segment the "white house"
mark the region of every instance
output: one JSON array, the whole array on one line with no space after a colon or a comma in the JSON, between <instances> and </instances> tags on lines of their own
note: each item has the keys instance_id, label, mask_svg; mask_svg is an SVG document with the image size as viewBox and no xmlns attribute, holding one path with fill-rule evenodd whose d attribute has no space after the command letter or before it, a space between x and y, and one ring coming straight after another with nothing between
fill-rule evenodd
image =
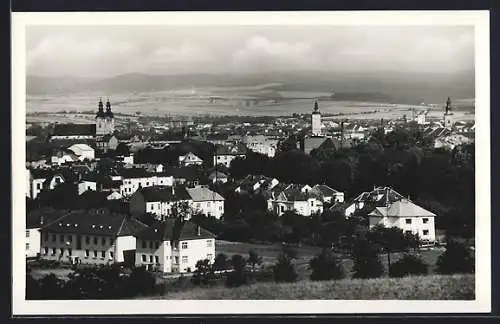
<instances>
[{"instance_id":1,"label":"white house","mask_svg":"<svg viewBox=\"0 0 500 324\"><path fill-rule=\"evenodd\" d=\"M314 214L321 214L323 211L323 203L316 193L312 192L309 186L302 186L294 184L286 185L285 189L281 190L282 186L277 186L272 190L267 192L268 204L268 209L275 212L279 216L280 216L287 211L293 211L304 216L310 216Z\"/></svg>"},{"instance_id":2,"label":"white house","mask_svg":"<svg viewBox=\"0 0 500 324\"><path fill-rule=\"evenodd\" d=\"M432 242L435 241L435 214L415 204L408 199L403 198L384 207L376 207L369 215L369 228L379 225L386 227L398 227L406 233L414 234L418 235L421 240Z\"/></svg>"},{"instance_id":3,"label":"white house","mask_svg":"<svg viewBox=\"0 0 500 324\"><path fill-rule=\"evenodd\" d=\"M49 190L53 190L57 184L63 183L65 181L63 176L56 172L51 170L37 169L30 169L30 198L36 199L39 193L45 188Z\"/></svg>"},{"instance_id":4,"label":"white house","mask_svg":"<svg viewBox=\"0 0 500 324\"><path fill-rule=\"evenodd\" d=\"M250 150L257 153L265 155L269 157L274 157L276 153L279 140L262 135L255 136L244 136L243 142L247 147Z\"/></svg>"},{"instance_id":5,"label":"white house","mask_svg":"<svg viewBox=\"0 0 500 324\"><path fill-rule=\"evenodd\" d=\"M146 187L138 189L129 199L129 206L130 212L134 215L140 215L146 213L150 213L156 215L157 219L162 220L173 216L175 208L179 202L185 202L189 206L193 205L191 197L184 186L153 186L151 187ZM191 217L187 214L187 218Z\"/></svg>"},{"instance_id":6,"label":"white house","mask_svg":"<svg viewBox=\"0 0 500 324\"><path fill-rule=\"evenodd\" d=\"M195 213L198 212L203 214L207 216L212 216L218 219L220 219L224 213L224 203L225 199L221 195L216 192L211 190L206 187L202 186L198 186L186 189L191 199L192 203L192 207Z\"/></svg>"},{"instance_id":7,"label":"white house","mask_svg":"<svg viewBox=\"0 0 500 324\"><path fill-rule=\"evenodd\" d=\"M148 270L157 271L165 273L182 273L193 272L196 268L196 263L200 260L208 259L212 264L215 258L215 235L200 227L188 221L178 222L174 219L167 219L165 222L149 227L141 231L136 234L137 243L135 260L136 266L145 266Z\"/></svg>"},{"instance_id":8,"label":"white house","mask_svg":"<svg viewBox=\"0 0 500 324\"><path fill-rule=\"evenodd\" d=\"M108 264L118 262L133 263L136 246L135 234L148 226L137 220L126 215L114 214L106 210L98 210L88 211L74 210L61 217L40 229L42 237L41 244L41 258L69 263L96 264Z\"/></svg>"},{"instance_id":9,"label":"white house","mask_svg":"<svg viewBox=\"0 0 500 324\"><path fill-rule=\"evenodd\" d=\"M216 145L215 152L213 159L214 166L219 165L223 165L229 168L232 161L238 157L242 158L246 157L247 148L242 144L239 143L234 145Z\"/></svg>"},{"instance_id":10,"label":"white house","mask_svg":"<svg viewBox=\"0 0 500 324\"><path fill-rule=\"evenodd\" d=\"M336 190L326 185L318 184L311 188L312 192L316 193L321 199L324 203L343 203L344 201L344 193Z\"/></svg>"},{"instance_id":11,"label":"white house","mask_svg":"<svg viewBox=\"0 0 500 324\"><path fill-rule=\"evenodd\" d=\"M182 166L202 165L203 164L203 160L191 152L190 152L185 155L180 156L178 157L179 165Z\"/></svg>"},{"instance_id":12,"label":"white house","mask_svg":"<svg viewBox=\"0 0 500 324\"><path fill-rule=\"evenodd\" d=\"M82 161L86 159L89 160L93 160L95 157L95 152L93 148L86 144L74 144L67 149L71 151Z\"/></svg>"},{"instance_id":13,"label":"white house","mask_svg":"<svg viewBox=\"0 0 500 324\"><path fill-rule=\"evenodd\" d=\"M276 178L272 178L261 175L248 175L242 179L236 187L235 192L239 193L244 192L251 193L255 193L259 191L269 190L275 187L280 182Z\"/></svg>"},{"instance_id":14,"label":"white house","mask_svg":"<svg viewBox=\"0 0 500 324\"><path fill-rule=\"evenodd\" d=\"M96 191L97 191L97 183L98 185L97 175L93 173L88 173L83 175L78 183L78 194L80 195L89 190Z\"/></svg>"},{"instance_id":15,"label":"white house","mask_svg":"<svg viewBox=\"0 0 500 324\"><path fill-rule=\"evenodd\" d=\"M131 169L124 169L121 171L122 183L120 190L120 194L123 196L128 196L132 195L135 191L141 187L162 186L172 186L174 181L174 177L165 173L151 173L141 168L133 168Z\"/></svg>"},{"instance_id":16,"label":"white house","mask_svg":"<svg viewBox=\"0 0 500 324\"><path fill-rule=\"evenodd\" d=\"M58 150L55 154L51 156L51 164L54 165L60 166L64 164L77 162L81 160L79 158L77 155L70 151L60 150Z\"/></svg>"}]
</instances>

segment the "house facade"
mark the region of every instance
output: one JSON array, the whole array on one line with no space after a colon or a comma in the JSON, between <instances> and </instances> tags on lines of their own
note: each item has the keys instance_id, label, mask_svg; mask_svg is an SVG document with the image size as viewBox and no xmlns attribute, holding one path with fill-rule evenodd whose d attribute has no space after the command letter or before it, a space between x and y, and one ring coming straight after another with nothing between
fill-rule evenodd
<instances>
[{"instance_id":1,"label":"house facade","mask_svg":"<svg viewBox=\"0 0 500 324\"><path fill-rule=\"evenodd\" d=\"M219 194L203 186L198 186L186 189L191 199L191 204L194 213L200 213L209 217L214 217L220 219L224 213L224 205L225 199Z\"/></svg>"},{"instance_id":2,"label":"house facade","mask_svg":"<svg viewBox=\"0 0 500 324\"><path fill-rule=\"evenodd\" d=\"M368 214L369 218L369 227L372 228L377 225L381 225L385 227L398 227L405 233L417 235L422 241L434 242L436 237L435 230L435 214L415 204L408 199L403 198L384 207L376 207L372 212Z\"/></svg>"},{"instance_id":3,"label":"house facade","mask_svg":"<svg viewBox=\"0 0 500 324\"><path fill-rule=\"evenodd\" d=\"M122 170L121 174L122 178L122 184L120 188L120 194L123 196L130 196L140 188L155 186L172 186L174 181L174 177L165 173L151 173L141 168L133 168L131 169L126 169Z\"/></svg>"},{"instance_id":4,"label":"house facade","mask_svg":"<svg viewBox=\"0 0 500 324\"><path fill-rule=\"evenodd\" d=\"M40 229L41 235L41 257L48 260L55 260L66 263L99 264L108 264L118 262L133 262L136 245L135 233L148 227L143 223L126 215L113 214L105 210L84 211L76 210L68 213Z\"/></svg>"},{"instance_id":5,"label":"house facade","mask_svg":"<svg viewBox=\"0 0 500 324\"><path fill-rule=\"evenodd\" d=\"M203 160L191 152L190 152L185 155L180 156L178 157L178 161L180 166L186 166L201 165L203 164Z\"/></svg>"},{"instance_id":6,"label":"house facade","mask_svg":"<svg viewBox=\"0 0 500 324\"><path fill-rule=\"evenodd\" d=\"M303 216L310 216L314 214L321 214L323 211L323 203L318 195L311 191L311 187L306 185L303 186L294 184L291 184L286 186L283 190L276 190L269 192L267 196L268 210L273 212L280 216L288 211L292 211Z\"/></svg>"},{"instance_id":7,"label":"house facade","mask_svg":"<svg viewBox=\"0 0 500 324\"><path fill-rule=\"evenodd\" d=\"M158 220L164 220L174 216L175 208L181 203L185 203L190 207L192 204L192 200L186 189L182 186L155 186L151 187L145 187L138 190L129 198L129 206L130 212L134 215L141 215L145 213L150 213L155 215Z\"/></svg>"},{"instance_id":8,"label":"house facade","mask_svg":"<svg viewBox=\"0 0 500 324\"><path fill-rule=\"evenodd\" d=\"M193 272L196 268L196 263L200 260L208 259L212 264L215 257L215 235L200 227L188 221L182 222L178 222L174 219L169 219L164 222L152 226L136 234L137 243L136 256L136 266L145 266L148 270L157 271L165 273L184 273Z\"/></svg>"},{"instance_id":9,"label":"house facade","mask_svg":"<svg viewBox=\"0 0 500 324\"><path fill-rule=\"evenodd\" d=\"M30 183L29 198L36 199L40 192L44 189L53 190L55 186L65 181L64 177L60 174L56 172L51 170L35 169L30 169Z\"/></svg>"}]
</instances>

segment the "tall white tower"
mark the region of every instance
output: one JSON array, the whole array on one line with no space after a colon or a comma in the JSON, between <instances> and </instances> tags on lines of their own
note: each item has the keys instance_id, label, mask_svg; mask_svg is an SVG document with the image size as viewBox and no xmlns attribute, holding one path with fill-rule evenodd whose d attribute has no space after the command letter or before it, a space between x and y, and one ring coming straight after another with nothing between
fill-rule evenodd
<instances>
[{"instance_id":1,"label":"tall white tower","mask_svg":"<svg viewBox=\"0 0 500 324\"><path fill-rule=\"evenodd\" d=\"M315 101L314 106L314 108L311 116L312 122L311 120L312 128L312 136L321 136L321 114L319 110L317 101Z\"/></svg>"}]
</instances>

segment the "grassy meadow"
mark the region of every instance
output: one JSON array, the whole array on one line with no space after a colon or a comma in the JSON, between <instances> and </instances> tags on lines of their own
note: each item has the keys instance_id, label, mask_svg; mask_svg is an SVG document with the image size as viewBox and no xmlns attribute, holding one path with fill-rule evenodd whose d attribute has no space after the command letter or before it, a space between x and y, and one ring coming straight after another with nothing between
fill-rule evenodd
<instances>
[{"instance_id":1,"label":"grassy meadow","mask_svg":"<svg viewBox=\"0 0 500 324\"><path fill-rule=\"evenodd\" d=\"M363 279L345 279L333 281L301 281L294 283L283 283L277 284L261 283L235 288L218 287L210 288L196 288L185 291L166 294L165 299L187 300L191 299L206 300L218 299L223 300L253 299L266 300L310 299L347 300L469 300L475 299L475 282L474 275L453 275L447 276L431 275L419 277ZM152 299L158 299L163 297L156 296Z\"/></svg>"}]
</instances>

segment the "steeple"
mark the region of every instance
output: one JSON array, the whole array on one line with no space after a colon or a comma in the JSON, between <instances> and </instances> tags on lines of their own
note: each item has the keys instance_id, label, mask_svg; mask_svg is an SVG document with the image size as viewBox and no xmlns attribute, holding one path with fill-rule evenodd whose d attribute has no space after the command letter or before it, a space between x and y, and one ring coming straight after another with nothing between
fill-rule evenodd
<instances>
[{"instance_id":1,"label":"steeple","mask_svg":"<svg viewBox=\"0 0 500 324\"><path fill-rule=\"evenodd\" d=\"M319 111L318 103L316 99L314 103L313 114L317 114L321 113Z\"/></svg>"},{"instance_id":2,"label":"steeple","mask_svg":"<svg viewBox=\"0 0 500 324\"><path fill-rule=\"evenodd\" d=\"M97 98L99 99L98 106L98 111L96 115L96 118L101 118L105 117L103 105L102 99L101 97Z\"/></svg>"},{"instance_id":3,"label":"steeple","mask_svg":"<svg viewBox=\"0 0 500 324\"><path fill-rule=\"evenodd\" d=\"M445 110L445 114L449 114L451 110L451 101L450 97L448 97L446 103Z\"/></svg>"},{"instance_id":4,"label":"steeple","mask_svg":"<svg viewBox=\"0 0 500 324\"><path fill-rule=\"evenodd\" d=\"M111 106L109 98L108 97L106 104L106 111L105 116L108 118L113 118L113 114L111 110Z\"/></svg>"}]
</instances>

